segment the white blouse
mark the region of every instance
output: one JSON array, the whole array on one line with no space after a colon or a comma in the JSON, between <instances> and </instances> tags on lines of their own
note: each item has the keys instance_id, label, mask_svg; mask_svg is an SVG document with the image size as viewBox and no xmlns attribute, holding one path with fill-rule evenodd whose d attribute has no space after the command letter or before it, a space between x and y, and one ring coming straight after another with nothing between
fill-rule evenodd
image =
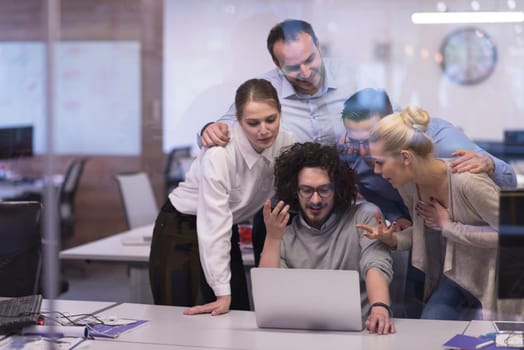
<instances>
[{"instance_id":1,"label":"white blouse","mask_svg":"<svg viewBox=\"0 0 524 350\"><path fill-rule=\"evenodd\" d=\"M261 209L266 199L271 198L274 193L274 159L280 154L282 147L294 144L293 135L281 130L272 146L259 154L252 148L239 123L235 123L231 128L231 140L225 147L214 147L202 150L191 166L184 180L169 196L170 201L180 213L197 215L197 229L201 263L208 283L213 290L216 296L231 295L230 284L231 272L230 268L231 230L233 224L250 222L254 214Z\"/></svg>"}]
</instances>

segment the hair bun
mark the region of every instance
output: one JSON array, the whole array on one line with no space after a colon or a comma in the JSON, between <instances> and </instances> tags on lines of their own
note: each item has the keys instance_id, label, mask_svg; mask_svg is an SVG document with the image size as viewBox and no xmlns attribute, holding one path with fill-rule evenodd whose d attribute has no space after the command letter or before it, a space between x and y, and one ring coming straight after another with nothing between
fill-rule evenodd
<instances>
[{"instance_id":1,"label":"hair bun","mask_svg":"<svg viewBox=\"0 0 524 350\"><path fill-rule=\"evenodd\" d=\"M415 106L407 106L400 114L401 118L405 123L416 131L421 132L426 132L429 122L429 115L427 111L419 107Z\"/></svg>"}]
</instances>

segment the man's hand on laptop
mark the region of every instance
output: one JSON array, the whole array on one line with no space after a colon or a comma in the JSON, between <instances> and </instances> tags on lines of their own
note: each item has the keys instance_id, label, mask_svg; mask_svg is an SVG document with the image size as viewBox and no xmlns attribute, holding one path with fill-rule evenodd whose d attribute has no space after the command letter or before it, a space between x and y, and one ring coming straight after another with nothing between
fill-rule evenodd
<instances>
[{"instance_id":1,"label":"man's hand on laptop","mask_svg":"<svg viewBox=\"0 0 524 350\"><path fill-rule=\"evenodd\" d=\"M370 333L385 334L391 334L396 332L393 320L390 316L388 309L381 307L372 307L369 315L365 323L366 328Z\"/></svg>"},{"instance_id":2,"label":"man's hand on laptop","mask_svg":"<svg viewBox=\"0 0 524 350\"><path fill-rule=\"evenodd\" d=\"M228 313L231 301L231 295L225 295L223 296L218 296L216 301L207 304L194 306L184 311L184 315L194 315L198 314L209 313L213 316Z\"/></svg>"},{"instance_id":3,"label":"man's hand on laptop","mask_svg":"<svg viewBox=\"0 0 524 350\"><path fill-rule=\"evenodd\" d=\"M229 141L229 129L227 124L218 122L210 124L205 127L201 134L201 140L202 146L206 147L221 146L225 146Z\"/></svg>"}]
</instances>

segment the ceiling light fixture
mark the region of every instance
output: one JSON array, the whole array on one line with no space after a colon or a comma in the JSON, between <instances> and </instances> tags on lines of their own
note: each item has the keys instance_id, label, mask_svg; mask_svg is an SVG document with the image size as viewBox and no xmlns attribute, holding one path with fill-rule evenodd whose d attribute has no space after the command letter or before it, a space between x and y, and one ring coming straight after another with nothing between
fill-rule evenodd
<instances>
[{"instance_id":1,"label":"ceiling light fixture","mask_svg":"<svg viewBox=\"0 0 524 350\"><path fill-rule=\"evenodd\" d=\"M524 12L517 11L501 12L487 12L477 11L475 12L420 12L412 14L411 19L414 24L437 24L460 23L511 23L524 22Z\"/></svg>"}]
</instances>

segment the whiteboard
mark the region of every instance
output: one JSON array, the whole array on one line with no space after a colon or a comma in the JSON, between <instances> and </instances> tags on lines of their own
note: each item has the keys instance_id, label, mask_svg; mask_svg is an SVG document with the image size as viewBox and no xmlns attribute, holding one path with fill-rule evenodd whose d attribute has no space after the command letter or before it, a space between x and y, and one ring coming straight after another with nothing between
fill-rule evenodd
<instances>
[{"instance_id":1,"label":"whiteboard","mask_svg":"<svg viewBox=\"0 0 524 350\"><path fill-rule=\"evenodd\" d=\"M53 146L56 154L124 155L138 155L141 151L140 45L138 41L68 41L58 43L55 52L55 66L54 135ZM26 125L30 124L34 126L34 153L45 153L47 133L45 67L45 47L43 42L1 42L0 47L0 126Z\"/></svg>"}]
</instances>

